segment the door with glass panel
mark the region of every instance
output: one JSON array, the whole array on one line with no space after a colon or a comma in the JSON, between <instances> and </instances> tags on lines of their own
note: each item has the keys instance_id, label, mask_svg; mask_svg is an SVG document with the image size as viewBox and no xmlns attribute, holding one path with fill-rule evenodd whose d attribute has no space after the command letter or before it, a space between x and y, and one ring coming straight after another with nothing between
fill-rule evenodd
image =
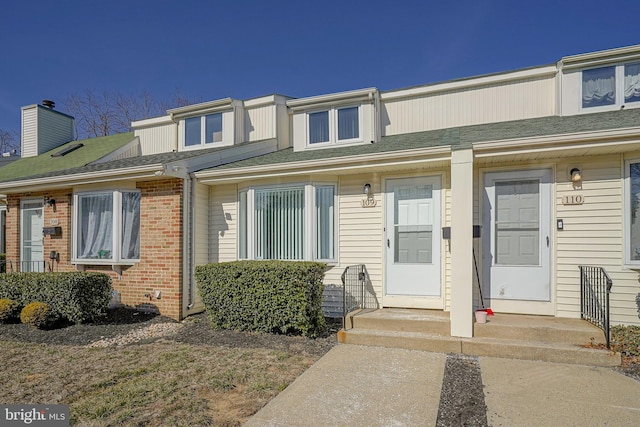
<instances>
[{"instance_id":1,"label":"door with glass panel","mask_svg":"<svg viewBox=\"0 0 640 427\"><path fill-rule=\"evenodd\" d=\"M418 177L414 178L392 179L386 180L386 224L385 231L386 271L385 290L382 305L390 307L433 308L442 308L441 260L440 255L441 240L440 231L440 192L441 184L440 177Z\"/></svg>"},{"instance_id":2,"label":"door with glass panel","mask_svg":"<svg viewBox=\"0 0 640 427\"><path fill-rule=\"evenodd\" d=\"M484 281L484 296L494 311L537 314L552 314L550 262L551 246L551 170L544 169L527 171L486 173L484 179L485 195L483 204L484 218L483 255L485 268Z\"/></svg>"},{"instance_id":3,"label":"door with glass panel","mask_svg":"<svg viewBox=\"0 0 640 427\"><path fill-rule=\"evenodd\" d=\"M21 203L21 255L20 270L26 272L40 272L44 271L44 267L43 228L44 224L43 213L43 200L23 200Z\"/></svg>"}]
</instances>

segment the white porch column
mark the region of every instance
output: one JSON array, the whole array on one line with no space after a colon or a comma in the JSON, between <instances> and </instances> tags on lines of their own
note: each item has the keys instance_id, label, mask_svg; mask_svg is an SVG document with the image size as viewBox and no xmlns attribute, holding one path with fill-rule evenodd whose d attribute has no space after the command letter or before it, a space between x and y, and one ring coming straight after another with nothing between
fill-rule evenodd
<instances>
[{"instance_id":1,"label":"white porch column","mask_svg":"<svg viewBox=\"0 0 640 427\"><path fill-rule=\"evenodd\" d=\"M470 148L461 150L452 151L451 164L451 303L450 307L451 335L459 337L473 337L473 261L472 257L473 229L473 150Z\"/></svg>"}]
</instances>

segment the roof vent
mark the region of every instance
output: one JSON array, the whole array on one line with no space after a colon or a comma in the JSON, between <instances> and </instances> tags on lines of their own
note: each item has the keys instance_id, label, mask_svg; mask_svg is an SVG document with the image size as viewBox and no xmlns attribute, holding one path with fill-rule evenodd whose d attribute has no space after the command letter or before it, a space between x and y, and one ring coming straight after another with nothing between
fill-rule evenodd
<instances>
[{"instance_id":1,"label":"roof vent","mask_svg":"<svg viewBox=\"0 0 640 427\"><path fill-rule=\"evenodd\" d=\"M61 157L74 151L84 146L84 144L80 143L76 143L78 144L73 144L62 149L55 153L51 154L51 157Z\"/></svg>"},{"instance_id":2,"label":"roof vent","mask_svg":"<svg viewBox=\"0 0 640 427\"><path fill-rule=\"evenodd\" d=\"M51 109L55 108L55 102L51 100L45 99L41 101L43 106Z\"/></svg>"}]
</instances>

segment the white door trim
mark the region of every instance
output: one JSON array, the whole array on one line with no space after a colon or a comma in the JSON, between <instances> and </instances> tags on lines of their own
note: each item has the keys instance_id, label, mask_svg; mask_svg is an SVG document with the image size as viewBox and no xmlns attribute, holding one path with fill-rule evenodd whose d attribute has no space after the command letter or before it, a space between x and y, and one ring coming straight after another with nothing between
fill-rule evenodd
<instances>
[{"instance_id":1,"label":"white door trim","mask_svg":"<svg viewBox=\"0 0 640 427\"><path fill-rule=\"evenodd\" d=\"M443 204L442 189L444 180L442 174L427 175L393 176L383 179L383 186L385 194L384 223L384 237L383 241L384 257L384 279L382 301L384 307L422 308L439 309L444 309L443 262L443 256L441 230ZM389 193L389 186L394 182L405 181L425 182L432 185L433 215L432 235L433 243L433 251L430 276L433 280L437 280L438 288L438 295L413 295L393 294L389 293L392 272L390 267L393 260L393 246L390 241L394 239L394 233L390 226L394 220L394 202L393 193Z\"/></svg>"},{"instance_id":2,"label":"white door trim","mask_svg":"<svg viewBox=\"0 0 640 427\"><path fill-rule=\"evenodd\" d=\"M25 225L24 222L25 204L37 204L40 206L42 218L42 227L44 227L44 198L28 198L20 200L20 258L21 266L20 271L43 271L43 265L38 265L36 269L33 264L24 264L25 261L44 261L44 237L42 234L42 230L40 230L42 246L42 260L25 259L24 242ZM30 209L39 209L37 208L27 208Z\"/></svg>"},{"instance_id":3,"label":"white door trim","mask_svg":"<svg viewBox=\"0 0 640 427\"><path fill-rule=\"evenodd\" d=\"M540 168L521 170L484 170L481 189L483 234L482 239L483 292L486 306L498 312L523 313L530 314L551 315L555 314L555 301L552 280L553 274L552 257L554 242L552 223L553 213L553 168L540 166ZM532 285L540 286L542 291L547 286L548 296L528 299L508 298L500 298L499 293L494 287L492 296L492 281L494 263L493 254L495 247L494 213L489 210L493 202L486 199L490 194L494 195L495 183L501 181L527 180L528 179L540 179L540 229L539 233L540 261L540 271L535 267L531 267L532 271L526 273L528 266L501 267L505 273L522 271L518 280L532 279ZM546 242L547 235L549 240L548 246Z\"/></svg>"}]
</instances>

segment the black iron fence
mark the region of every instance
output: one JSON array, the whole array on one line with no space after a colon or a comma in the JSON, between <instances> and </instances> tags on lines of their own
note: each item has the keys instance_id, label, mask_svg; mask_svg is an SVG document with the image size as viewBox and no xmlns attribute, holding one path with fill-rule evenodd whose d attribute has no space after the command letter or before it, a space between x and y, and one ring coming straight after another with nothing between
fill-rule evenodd
<instances>
[{"instance_id":1,"label":"black iron fence","mask_svg":"<svg viewBox=\"0 0 640 427\"><path fill-rule=\"evenodd\" d=\"M581 318L586 320L599 327L604 331L606 340L607 348L610 348L610 313L609 296L612 285L612 280L606 272L604 268L592 266L579 266L580 271L581 295Z\"/></svg>"},{"instance_id":2,"label":"black iron fence","mask_svg":"<svg viewBox=\"0 0 640 427\"><path fill-rule=\"evenodd\" d=\"M4 260L0 260L0 273L38 272L51 272L58 271L58 266L57 262L52 262L48 260L42 261L24 261Z\"/></svg>"},{"instance_id":3,"label":"black iron fence","mask_svg":"<svg viewBox=\"0 0 640 427\"><path fill-rule=\"evenodd\" d=\"M342 303L343 313L343 318L350 312L357 309L378 308L378 304L365 264L359 264L346 267L342 274L341 278L343 286L343 299Z\"/></svg>"}]
</instances>

